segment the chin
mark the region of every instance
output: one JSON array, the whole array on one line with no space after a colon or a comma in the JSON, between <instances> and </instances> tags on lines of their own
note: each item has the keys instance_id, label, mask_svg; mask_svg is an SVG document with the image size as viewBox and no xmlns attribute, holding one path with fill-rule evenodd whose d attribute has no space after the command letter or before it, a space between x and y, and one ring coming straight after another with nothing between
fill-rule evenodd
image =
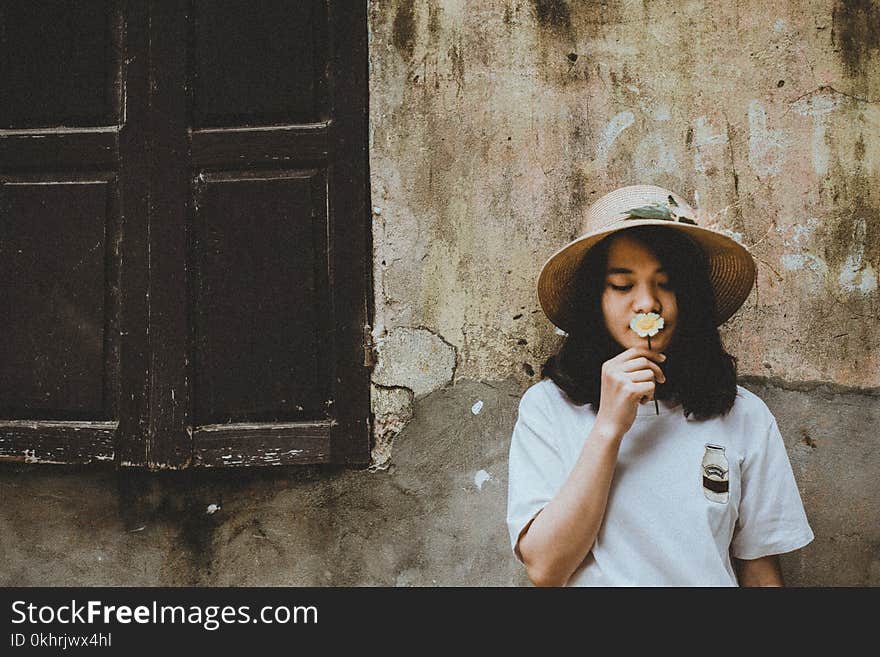
<instances>
[{"instance_id":1,"label":"chin","mask_svg":"<svg viewBox=\"0 0 880 657\"><path fill-rule=\"evenodd\" d=\"M648 337L642 338L634 334L625 336L623 339L614 339L623 350L634 348L647 348L648 344ZM662 336L662 339L659 334L651 338L651 347L652 351L657 351L661 352L667 349L671 341L671 335Z\"/></svg>"},{"instance_id":2,"label":"chin","mask_svg":"<svg viewBox=\"0 0 880 657\"><path fill-rule=\"evenodd\" d=\"M627 336L623 338L614 338L621 352L622 351L633 348L647 347L647 339L640 338L636 336Z\"/></svg>"}]
</instances>

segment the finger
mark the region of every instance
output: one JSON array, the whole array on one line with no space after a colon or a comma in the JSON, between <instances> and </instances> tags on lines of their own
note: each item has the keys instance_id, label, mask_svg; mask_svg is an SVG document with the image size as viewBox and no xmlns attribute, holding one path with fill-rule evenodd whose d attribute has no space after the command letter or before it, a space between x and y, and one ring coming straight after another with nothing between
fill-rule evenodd
<instances>
[{"instance_id":1,"label":"finger","mask_svg":"<svg viewBox=\"0 0 880 657\"><path fill-rule=\"evenodd\" d=\"M632 393L636 398L643 399L647 398L649 400L653 399L656 387L654 382L641 382L639 383L631 383L631 389Z\"/></svg>"},{"instance_id":2,"label":"finger","mask_svg":"<svg viewBox=\"0 0 880 657\"><path fill-rule=\"evenodd\" d=\"M659 382L665 382L666 377L661 368L657 364L645 357L640 357L626 362L621 365L621 371L626 372L632 372L649 369L654 372L654 375Z\"/></svg>"},{"instance_id":3,"label":"finger","mask_svg":"<svg viewBox=\"0 0 880 657\"><path fill-rule=\"evenodd\" d=\"M645 354L648 350L642 347L636 347L627 349L619 353L607 361L609 362L622 362Z\"/></svg>"},{"instance_id":4,"label":"finger","mask_svg":"<svg viewBox=\"0 0 880 657\"><path fill-rule=\"evenodd\" d=\"M651 382L663 382L662 379L658 379L656 374L653 370L647 369L639 370L630 374L630 381L634 383Z\"/></svg>"},{"instance_id":5,"label":"finger","mask_svg":"<svg viewBox=\"0 0 880 657\"><path fill-rule=\"evenodd\" d=\"M666 355L661 352L648 349L645 347L638 347L628 349L615 356L612 360L624 362L635 358L642 357L648 358L653 361L663 363L666 359Z\"/></svg>"},{"instance_id":6,"label":"finger","mask_svg":"<svg viewBox=\"0 0 880 657\"><path fill-rule=\"evenodd\" d=\"M630 360L624 361L620 366L621 371L629 372L641 369L660 367L654 361L644 356L640 356Z\"/></svg>"}]
</instances>

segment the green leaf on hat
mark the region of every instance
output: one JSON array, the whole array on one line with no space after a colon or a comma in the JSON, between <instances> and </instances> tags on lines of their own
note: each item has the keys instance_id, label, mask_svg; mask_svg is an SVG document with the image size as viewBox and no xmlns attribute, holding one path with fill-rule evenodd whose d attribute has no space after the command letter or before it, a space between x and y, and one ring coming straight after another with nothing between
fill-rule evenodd
<instances>
[{"instance_id":1,"label":"green leaf on hat","mask_svg":"<svg viewBox=\"0 0 880 657\"><path fill-rule=\"evenodd\" d=\"M644 206L626 211L628 218L637 219L637 218L666 220L670 221L674 220L670 208L667 206L659 204L651 204L653 205Z\"/></svg>"},{"instance_id":2,"label":"green leaf on hat","mask_svg":"<svg viewBox=\"0 0 880 657\"><path fill-rule=\"evenodd\" d=\"M677 210L667 205L658 203L644 206L626 211L627 219L656 219L670 221L676 221L693 225L697 225L695 221L687 217L678 214ZM670 195L668 198L670 203L675 208L679 206Z\"/></svg>"}]
</instances>

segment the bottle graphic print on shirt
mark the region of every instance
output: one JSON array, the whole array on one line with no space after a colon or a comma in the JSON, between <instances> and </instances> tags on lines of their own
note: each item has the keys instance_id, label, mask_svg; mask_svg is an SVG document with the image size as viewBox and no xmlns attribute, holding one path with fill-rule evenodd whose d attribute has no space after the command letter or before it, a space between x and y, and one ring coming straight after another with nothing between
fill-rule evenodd
<instances>
[{"instance_id":1,"label":"bottle graphic print on shirt","mask_svg":"<svg viewBox=\"0 0 880 657\"><path fill-rule=\"evenodd\" d=\"M712 501L725 504L729 501L729 466L724 447L706 443L702 463L702 486L705 497Z\"/></svg>"}]
</instances>

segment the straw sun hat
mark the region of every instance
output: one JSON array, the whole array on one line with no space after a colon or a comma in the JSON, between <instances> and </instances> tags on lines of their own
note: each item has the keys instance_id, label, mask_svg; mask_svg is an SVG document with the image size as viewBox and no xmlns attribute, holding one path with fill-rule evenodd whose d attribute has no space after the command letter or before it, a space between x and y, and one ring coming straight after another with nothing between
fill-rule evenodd
<instances>
[{"instance_id":1,"label":"straw sun hat","mask_svg":"<svg viewBox=\"0 0 880 657\"><path fill-rule=\"evenodd\" d=\"M716 324L720 325L732 316L747 298L756 280L756 266L753 258L747 249L731 237L709 226L706 221L699 225L700 216L682 197L668 190L656 186L638 185L624 187L611 192L600 198L586 211L582 223L581 236L567 244L553 254L542 267L537 284L539 301L545 314L556 327L568 332L574 323L572 298L575 276L588 251L609 235L635 226L648 225L662 226L685 233L702 249L708 261L709 273L717 304Z\"/></svg>"}]
</instances>

